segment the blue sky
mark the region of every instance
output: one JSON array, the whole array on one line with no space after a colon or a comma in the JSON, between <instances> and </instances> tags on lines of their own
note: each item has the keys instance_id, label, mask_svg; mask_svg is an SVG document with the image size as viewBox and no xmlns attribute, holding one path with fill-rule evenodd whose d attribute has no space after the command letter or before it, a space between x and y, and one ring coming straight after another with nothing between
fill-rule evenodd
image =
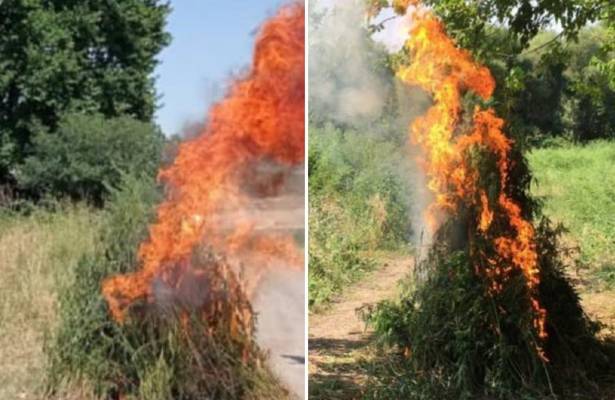
<instances>
[{"instance_id":1,"label":"blue sky","mask_svg":"<svg viewBox=\"0 0 615 400\"><path fill-rule=\"evenodd\" d=\"M167 29L173 36L173 41L160 55L161 63L156 70L158 95L163 95L159 103L162 107L157 111L156 118L166 135L180 132L185 124L203 119L209 106L222 95L232 73L240 71L248 65L251 58L255 32L262 22L268 17L274 14L283 0L171 0L173 11L168 20Z\"/></svg>"}]
</instances>

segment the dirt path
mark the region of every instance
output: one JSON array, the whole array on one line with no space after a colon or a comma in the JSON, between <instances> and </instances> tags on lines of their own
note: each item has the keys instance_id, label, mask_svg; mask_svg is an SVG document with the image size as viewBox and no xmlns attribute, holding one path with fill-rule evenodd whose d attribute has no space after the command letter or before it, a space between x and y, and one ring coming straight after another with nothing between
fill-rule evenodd
<instances>
[{"instance_id":1,"label":"dirt path","mask_svg":"<svg viewBox=\"0 0 615 400\"><path fill-rule=\"evenodd\" d=\"M326 312L309 316L309 381L310 399L353 399L360 396L362 384L367 380L361 359L366 357L367 347L372 333L365 329L365 325L357 315L356 310L368 304L375 304L381 300L393 298L397 292L399 280L409 272L412 264L412 256L388 256L381 261L381 267L350 288Z\"/></svg>"}]
</instances>

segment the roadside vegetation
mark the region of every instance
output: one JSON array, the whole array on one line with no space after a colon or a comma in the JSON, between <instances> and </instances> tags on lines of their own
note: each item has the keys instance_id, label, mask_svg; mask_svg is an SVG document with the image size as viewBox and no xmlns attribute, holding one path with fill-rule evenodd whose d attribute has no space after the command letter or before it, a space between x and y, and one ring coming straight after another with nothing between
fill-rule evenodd
<instances>
[{"instance_id":1,"label":"roadside vegetation","mask_svg":"<svg viewBox=\"0 0 615 400\"><path fill-rule=\"evenodd\" d=\"M309 170L309 225L310 229L309 256L309 307L315 310L319 307L324 306L347 286L361 277L375 265L377 252L382 251L400 250L407 245L411 232L410 223L410 196L403 167L405 162L403 148L376 135L351 129L343 130L330 124L310 129Z\"/></svg>"},{"instance_id":2,"label":"roadside vegetation","mask_svg":"<svg viewBox=\"0 0 615 400\"><path fill-rule=\"evenodd\" d=\"M58 324L58 289L74 278L74 269L81 258L95 252L97 247L97 236L101 222L101 212L83 205L57 204L51 209L35 208L26 213L6 210L0 213L0 291L0 355L4 365L0 369L0 398L13 399L41 399L46 378L46 357L42 347L45 339Z\"/></svg>"}]
</instances>

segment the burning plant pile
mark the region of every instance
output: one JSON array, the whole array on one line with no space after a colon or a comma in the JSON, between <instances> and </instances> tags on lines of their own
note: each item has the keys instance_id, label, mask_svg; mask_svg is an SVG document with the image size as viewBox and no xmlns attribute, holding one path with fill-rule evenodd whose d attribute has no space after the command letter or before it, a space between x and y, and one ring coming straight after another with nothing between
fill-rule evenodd
<instances>
[{"instance_id":1,"label":"burning plant pile","mask_svg":"<svg viewBox=\"0 0 615 400\"><path fill-rule=\"evenodd\" d=\"M103 272L78 271L75 287L67 290L76 293L85 283L79 281L82 272L89 288L96 281L105 301L78 298L78 294L67 294L65 323L56 340L59 351L52 352L52 363L67 371L52 372L52 380L75 375L96 382L96 392L112 397L152 391L162 398L250 398L254 389L265 385L259 373L262 357L253 339L255 324L251 302L263 273L272 268L303 268L303 249L292 234L303 227L303 184L296 183L303 179L304 140L304 9L302 4L294 2L282 8L258 30L251 68L232 83L225 98L211 108L201 134L180 144L174 162L161 170L158 177L165 187L164 199L156 208L154 220L145 234L127 234L139 228L130 226L121 232L115 225L109 228L119 236L106 235L109 241L120 241L127 235L134 246L136 236L141 241L136 252L129 248L122 252L134 255L116 260L116 249L128 245L120 242L109 246L101 262L106 265ZM105 368L79 360L89 351L104 359ZM89 348L73 357L66 350L76 339ZM278 215L281 207L289 210L290 216ZM126 222L135 216L123 212ZM82 337L70 338L77 329ZM126 196L138 189L128 188Z\"/></svg>"},{"instance_id":2,"label":"burning plant pile","mask_svg":"<svg viewBox=\"0 0 615 400\"><path fill-rule=\"evenodd\" d=\"M214 302L227 302L225 293L238 291L249 297L263 271L274 264L303 267L303 256L292 235L259 229L259 213L265 210L253 207L256 199L277 196L294 166L300 165L304 158L304 71L303 12L298 5L284 10L262 28L256 46L252 68L247 77L235 83L226 99L211 109L204 131L197 138L181 143L174 164L161 171L159 177L168 187L167 199L157 208L157 220L150 228L149 238L139 247L140 268L136 272L111 277L103 283L103 291L113 317L120 322L124 320L130 307L140 300L150 303L157 303L156 287L163 287L168 291L176 290L181 297L183 282L197 280L209 290L195 290L195 295L221 291ZM226 261L214 260L199 268L198 277L186 278L193 265L191 258L196 245L205 245L213 254L224 255ZM234 278L222 280L228 287L212 284L217 273ZM235 310L247 326L250 318L248 310ZM272 163L279 168L257 168L258 163ZM204 305L195 299L198 306Z\"/></svg>"},{"instance_id":3,"label":"burning plant pile","mask_svg":"<svg viewBox=\"0 0 615 400\"><path fill-rule=\"evenodd\" d=\"M410 125L410 141L422 151L418 162L425 173L433 200L425 215L425 227L430 249L416 269L425 272L425 279L418 279L399 304L381 303L369 318L385 341L399 345L413 374L409 379L426 385L421 390L422 396L444 396L448 398L474 398L478 395L500 398L517 398L522 393L530 398L563 395L591 389L600 373L608 369L609 359L605 349L595 337L597 326L588 319L581 308L578 297L564 273L557 243L559 229L553 229L545 218L535 225L533 219L539 216L538 207L527 194L530 177L523 156L505 133L506 124L489 105L496 84L489 70L475 61L469 52L459 48L447 35L443 25L430 11L414 1L394 1L394 9L401 14L409 14L412 25L404 47L410 62L397 68L397 77L406 84L418 87L432 96L432 106Z\"/></svg>"}]
</instances>

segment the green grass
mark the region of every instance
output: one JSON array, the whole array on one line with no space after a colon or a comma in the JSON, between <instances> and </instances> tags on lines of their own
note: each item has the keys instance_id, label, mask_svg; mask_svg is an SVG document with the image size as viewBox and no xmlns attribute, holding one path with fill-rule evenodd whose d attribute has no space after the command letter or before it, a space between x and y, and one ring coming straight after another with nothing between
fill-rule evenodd
<instances>
[{"instance_id":1,"label":"green grass","mask_svg":"<svg viewBox=\"0 0 615 400\"><path fill-rule=\"evenodd\" d=\"M0 399L40 399L45 375L45 360L43 345L45 336L56 324L57 299L56 288L69 278L74 267L82 256L92 253L96 247L95 236L99 226L99 213L86 206L61 206L54 211L35 209L28 216L0 210L0 300L0 359L2 363L0 370Z\"/></svg>"},{"instance_id":2,"label":"green grass","mask_svg":"<svg viewBox=\"0 0 615 400\"><path fill-rule=\"evenodd\" d=\"M544 213L555 221L563 223L569 230L568 239L580 247L582 263L588 265L593 276L611 287L615 286L615 142L598 141L585 145L570 145L562 147L537 149L527 155L535 180L532 189L533 194L544 202Z\"/></svg>"}]
</instances>

